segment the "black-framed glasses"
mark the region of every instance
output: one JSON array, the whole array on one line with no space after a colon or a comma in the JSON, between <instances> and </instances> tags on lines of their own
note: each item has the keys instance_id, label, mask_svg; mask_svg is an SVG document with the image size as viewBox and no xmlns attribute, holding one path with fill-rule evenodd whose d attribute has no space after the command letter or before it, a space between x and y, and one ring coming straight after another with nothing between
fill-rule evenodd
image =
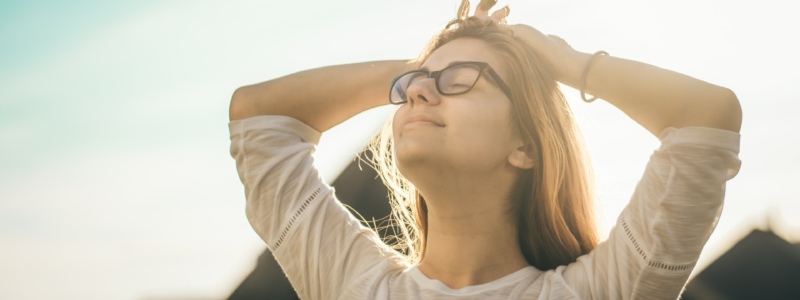
<instances>
[{"instance_id":1,"label":"black-framed glasses","mask_svg":"<svg viewBox=\"0 0 800 300\"><path fill-rule=\"evenodd\" d=\"M436 87L438 92L443 95L457 95L469 92L477 82L482 74L487 71L490 76L493 80L501 89L510 100L511 94L510 89L501 78L498 73L491 68L487 62L469 62L458 62L438 71L414 70L401 74L393 79L390 92L390 103L395 104L402 104L408 102L407 89L417 80L429 78L434 78Z\"/></svg>"}]
</instances>

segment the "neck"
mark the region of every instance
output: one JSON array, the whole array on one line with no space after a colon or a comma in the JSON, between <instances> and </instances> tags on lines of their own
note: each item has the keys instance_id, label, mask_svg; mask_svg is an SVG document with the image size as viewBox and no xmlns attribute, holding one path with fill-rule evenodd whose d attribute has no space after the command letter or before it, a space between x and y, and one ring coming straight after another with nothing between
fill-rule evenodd
<instances>
[{"instance_id":1,"label":"neck","mask_svg":"<svg viewBox=\"0 0 800 300\"><path fill-rule=\"evenodd\" d=\"M528 265L522 254L518 241L515 216L511 214L507 197L512 187L513 180L499 180L495 175L493 179L485 178L477 182L453 185L448 188L441 186L429 193L424 193L428 210L428 223L426 245L424 259L419 263L419 268L427 277L438 280L452 288L458 288L490 282L519 270Z\"/></svg>"}]
</instances>

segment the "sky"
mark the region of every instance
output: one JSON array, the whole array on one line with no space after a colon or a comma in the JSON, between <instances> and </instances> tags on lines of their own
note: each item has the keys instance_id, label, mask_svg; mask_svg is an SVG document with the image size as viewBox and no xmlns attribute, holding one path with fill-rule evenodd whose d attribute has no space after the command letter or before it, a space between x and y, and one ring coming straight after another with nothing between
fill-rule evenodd
<instances>
[{"instance_id":1,"label":"sky","mask_svg":"<svg viewBox=\"0 0 800 300\"><path fill-rule=\"evenodd\" d=\"M227 109L233 89L313 67L361 61L415 57L430 37L455 15L458 0L363 1L349 0L334 1L1 1L0 6L0 269L0 299L223 299L249 272L265 247L245 219L243 190L228 150ZM739 175L728 183L725 210L698 263L697 272L751 230L770 225L788 240L800 241L800 202L797 197L800 138L795 134L800 122L796 117L800 44L795 38L800 22L784 1L770 0L757 2L709 0L647 1L621 0L595 1L500 1L511 6L510 23L526 23L546 33L559 35L580 51L606 50L613 55L650 63L732 89L740 98L744 114ZM601 226L605 235L626 203L658 141L607 102L582 103L576 90L564 88L586 139L596 172ZM330 183L392 111L388 106L368 111L325 133L315 156L322 175Z\"/></svg>"}]
</instances>

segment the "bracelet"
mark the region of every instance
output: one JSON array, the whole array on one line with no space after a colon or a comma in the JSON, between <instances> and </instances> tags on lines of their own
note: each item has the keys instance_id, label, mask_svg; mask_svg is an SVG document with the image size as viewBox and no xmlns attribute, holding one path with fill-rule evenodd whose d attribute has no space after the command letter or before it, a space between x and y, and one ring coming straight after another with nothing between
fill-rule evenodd
<instances>
[{"instance_id":1,"label":"bracelet","mask_svg":"<svg viewBox=\"0 0 800 300\"><path fill-rule=\"evenodd\" d=\"M588 76L588 72L591 66L597 58L604 55L606 56L610 55L605 51L600 50L594 53L590 56L584 68L580 81L580 92L582 100L588 103L592 102L598 98L594 96L588 100L586 97L585 90L586 84L586 80Z\"/></svg>"}]
</instances>

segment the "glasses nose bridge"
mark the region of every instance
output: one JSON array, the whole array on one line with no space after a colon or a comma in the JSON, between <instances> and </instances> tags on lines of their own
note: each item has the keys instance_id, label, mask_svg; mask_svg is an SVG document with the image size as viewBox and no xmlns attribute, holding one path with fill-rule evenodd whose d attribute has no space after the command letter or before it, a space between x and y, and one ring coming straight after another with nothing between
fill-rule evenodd
<instances>
[{"instance_id":1,"label":"glasses nose bridge","mask_svg":"<svg viewBox=\"0 0 800 300\"><path fill-rule=\"evenodd\" d=\"M425 77L418 79L412 79L410 84L408 85L409 87L422 81L422 80L429 79L434 79L435 85L438 85L439 75L441 74L442 70L436 71L431 71L419 70L418 73L422 73Z\"/></svg>"},{"instance_id":2,"label":"glasses nose bridge","mask_svg":"<svg viewBox=\"0 0 800 300\"><path fill-rule=\"evenodd\" d=\"M421 73L420 80L413 80L411 84L408 89L409 93L408 98L408 102L413 105L414 99L417 96L421 96L427 104L434 104L439 103L437 99L441 96L441 92L439 90L439 77L443 70L434 71L430 71L420 70L419 73ZM426 86L425 79L433 79L433 86ZM417 90L419 92L415 93L409 92L413 90ZM415 87L411 86L421 85L422 86ZM429 93L433 93L426 96L424 95ZM416 94L418 95L411 95Z\"/></svg>"},{"instance_id":3,"label":"glasses nose bridge","mask_svg":"<svg viewBox=\"0 0 800 300\"><path fill-rule=\"evenodd\" d=\"M431 71L427 72L425 80L426 79L433 79L434 87L434 89L437 93L441 93L439 86L440 76L444 70L443 68L443 70Z\"/></svg>"},{"instance_id":4,"label":"glasses nose bridge","mask_svg":"<svg viewBox=\"0 0 800 300\"><path fill-rule=\"evenodd\" d=\"M434 81L434 86L438 88L439 74L440 76L442 70L436 71L430 71L420 70L419 73L421 73L425 76L417 80L412 80L411 85L410 83L409 87L416 84L421 83L423 80L428 79L433 79Z\"/></svg>"},{"instance_id":5,"label":"glasses nose bridge","mask_svg":"<svg viewBox=\"0 0 800 300\"><path fill-rule=\"evenodd\" d=\"M436 81L438 82L440 74L445 70L439 70L437 71L432 71L428 72L427 77L428 78L432 78Z\"/></svg>"}]
</instances>

